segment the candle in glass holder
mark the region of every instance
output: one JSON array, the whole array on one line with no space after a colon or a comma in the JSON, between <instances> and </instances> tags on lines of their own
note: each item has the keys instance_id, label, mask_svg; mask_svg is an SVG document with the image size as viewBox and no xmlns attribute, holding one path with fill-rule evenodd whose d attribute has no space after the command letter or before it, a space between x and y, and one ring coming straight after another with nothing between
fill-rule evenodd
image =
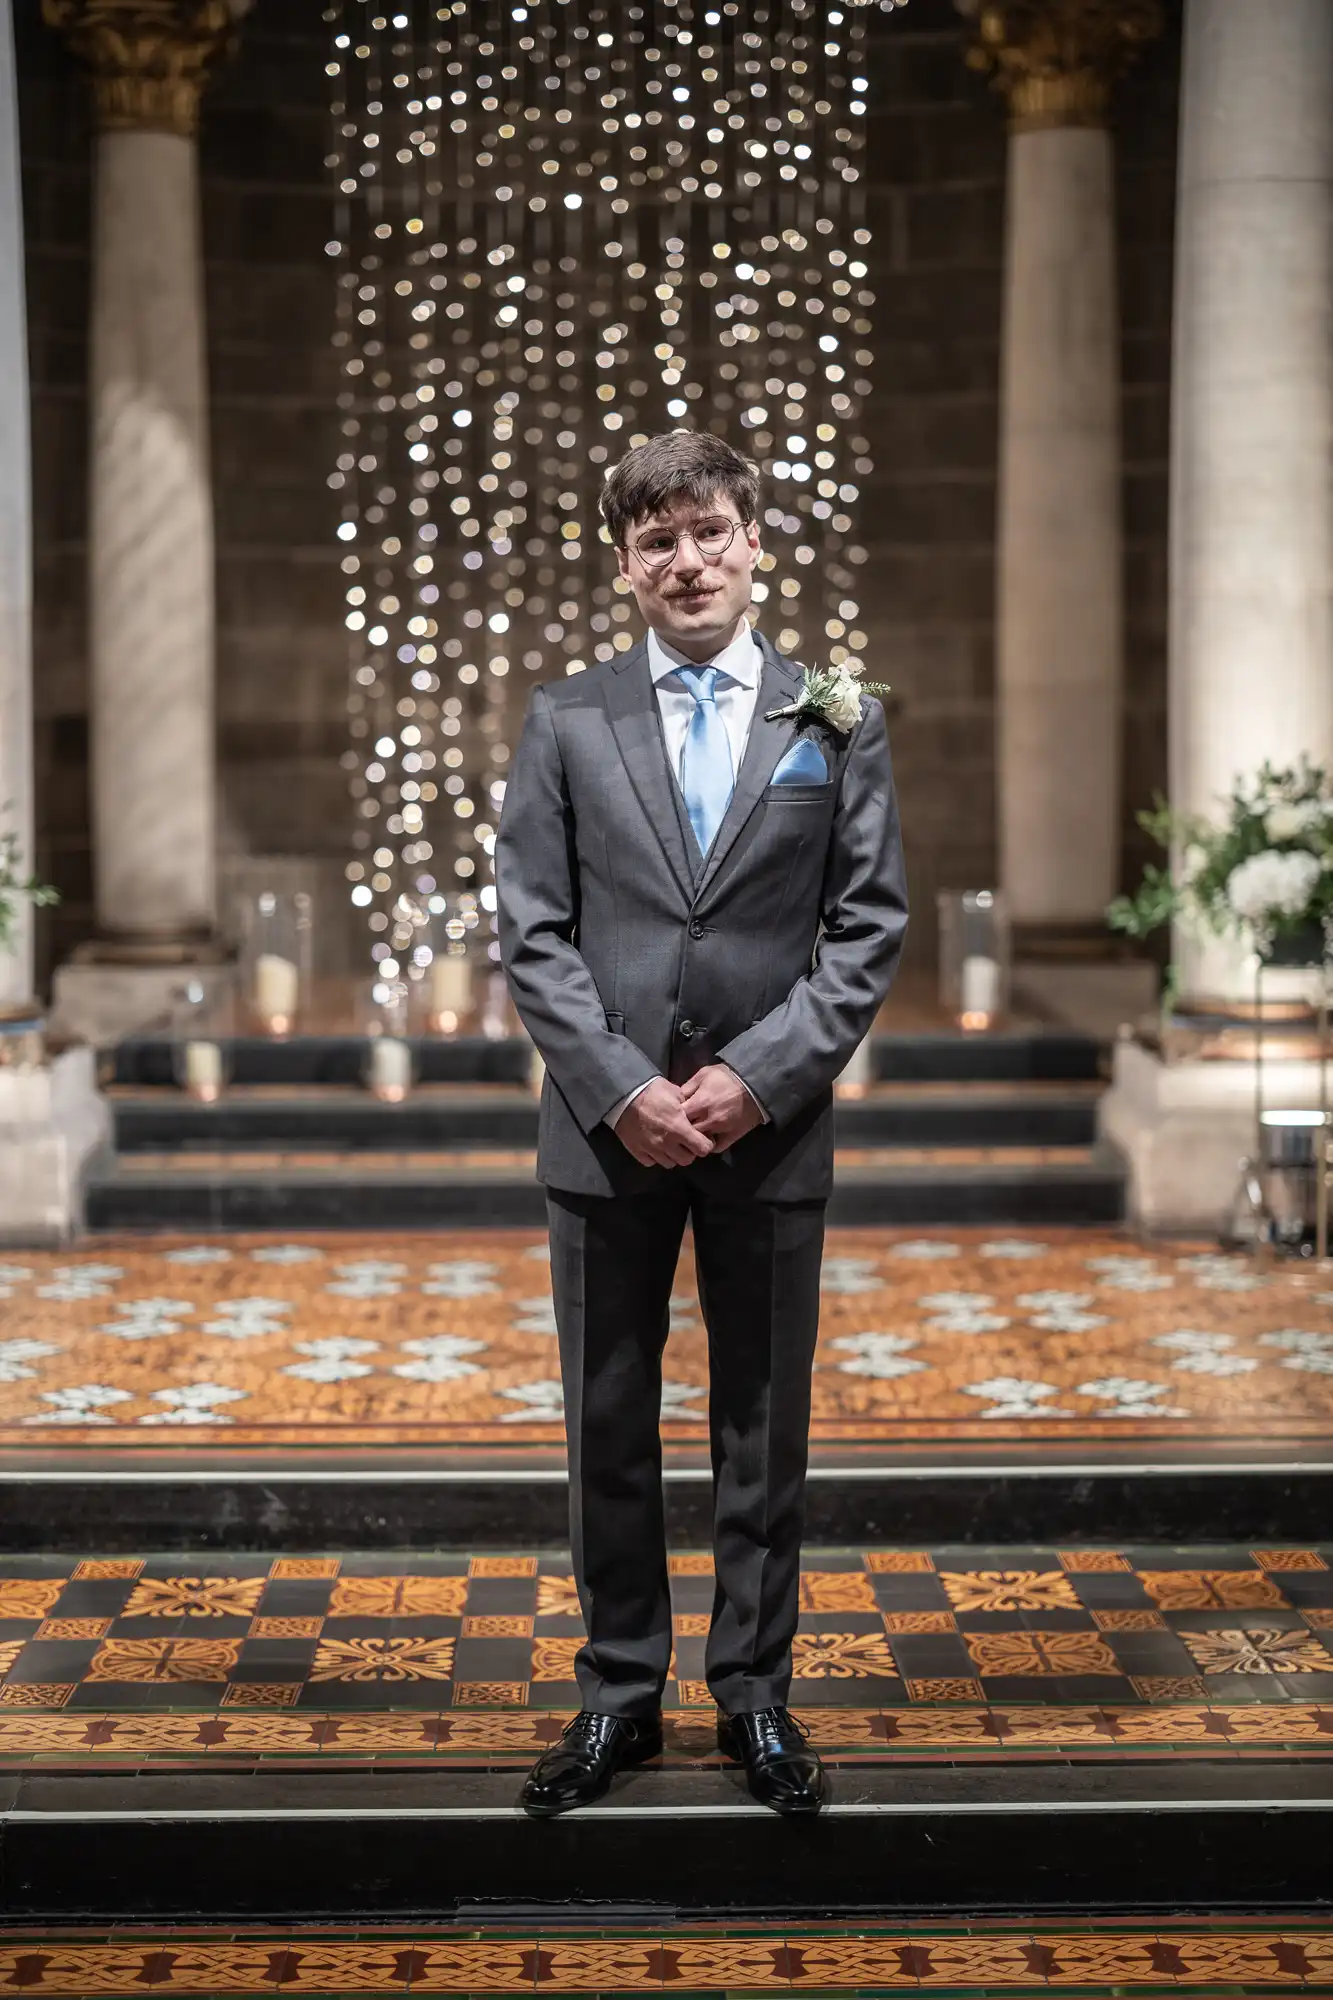
<instances>
[{"instance_id":1,"label":"candle in glass holder","mask_svg":"<svg viewBox=\"0 0 1333 2000\"><path fill-rule=\"evenodd\" d=\"M383 1102L402 1102L408 1094L412 1082L411 1051L408 1043L396 1037L376 1035L370 1042L370 1083L373 1094Z\"/></svg>"},{"instance_id":2,"label":"candle in glass holder","mask_svg":"<svg viewBox=\"0 0 1333 2000\"><path fill-rule=\"evenodd\" d=\"M430 979L430 1006L433 1026L440 1032L449 1033L456 1032L462 1018L471 1008L471 964L463 955L439 954L432 961Z\"/></svg>"},{"instance_id":3,"label":"candle in glass holder","mask_svg":"<svg viewBox=\"0 0 1333 2000\"><path fill-rule=\"evenodd\" d=\"M296 1013L299 993L299 974L297 966L291 961L275 953L263 953L256 959L254 971L254 1010L274 1034L283 1034L289 1030Z\"/></svg>"},{"instance_id":4,"label":"candle in glass holder","mask_svg":"<svg viewBox=\"0 0 1333 2000\"><path fill-rule=\"evenodd\" d=\"M997 961L988 955L970 954L963 959L960 971L960 1024L967 1029L984 1029L989 1027L998 1007L1000 987L1000 967Z\"/></svg>"},{"instance_id":5,"label":"candle in glass holder","mask_svg":"<svg viewBox=\"0 0 1333 2000\"><path fill-rule=\"evenodd\" d=\"M190 1095L203 1102L215 1102L221 1095L223 1079L222 1052L218 1044L210 1041L188 1041L184 1049L186 1086Z\"/></svg>"}]
</instances>

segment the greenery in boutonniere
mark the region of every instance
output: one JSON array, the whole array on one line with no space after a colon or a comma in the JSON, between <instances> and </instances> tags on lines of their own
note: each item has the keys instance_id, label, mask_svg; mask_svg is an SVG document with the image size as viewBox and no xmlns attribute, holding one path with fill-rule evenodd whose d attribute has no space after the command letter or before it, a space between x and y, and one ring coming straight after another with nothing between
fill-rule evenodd
<instances>
[{"instance_id":1,"label":"greenery in boutonniere","mask_svg":"<svg viewBox=\"0 0 1333 2000\"><path fill-rule=\"evenodd\" d=\"M1327 940L1333 930L1333 795L1326 770L1303 759L1293 767L1279 769L1266 762L1253 779L1237 781L1227 801L1225 816L1218 822L1172 810L1159 794L1152 809L1137 814L1138 824L1176 859L1165 866L1150 864L1135 895L1116 898L1105 911L1110 927L1140 938L1177 919L1218 936L1235 936L1266 957L1279 943L1317 930Z\"/></svg>"},{"instance_id":2,"label":"greenery in boutonniere","mask_svg":"<svg viewBox=\"0 0 1333 2000\"><path fill-rule=\"evenodd\" d=\"M60 902L60 892L51 885L40 882L36 876L23 873L18 833L0 830L0 953L13 949L18 913L18 898L27 897L34 906L48 906Z\"/></svg>"},{"instance_id":3,"label":"greenery in boutonniere","mask_svg":"<svg viewBox=\"0 0 1333 2000\"><path fill-rule=\"evenodd\" d=\"M766 713L766 721L810 714L819 716L842 734L848 734L860 720L860 697L862 693L888 694L891 690L888 685L862 680L859 671L845 665L822 668L803 666L803 685L795 701Z\"/></svg>"}]
</instances>

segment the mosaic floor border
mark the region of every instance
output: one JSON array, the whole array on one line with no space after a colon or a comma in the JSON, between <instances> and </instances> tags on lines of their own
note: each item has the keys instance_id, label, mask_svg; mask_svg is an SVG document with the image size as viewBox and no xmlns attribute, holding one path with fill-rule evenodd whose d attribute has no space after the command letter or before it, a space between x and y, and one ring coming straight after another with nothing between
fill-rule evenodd
<instances>
[{"instance_id":1,"label":"mosaic floor border","mask_svg":"<svg viewBox=\"0 0 1333 2000\"><path fill-rule=\"evenodd\" d=\"M138 1927L124 1934L91 1938L74 1933L0 1932L0 1986L58 1995L128 1995L149 1989L189 1994L336 1993L676 1992L696 1993L792 1991L899 1992L908 1989L944 1994L1106 1993L1333 1992L1333 1928L1324 1922L1215 1923L1187 1921L1171 1924L946 1925L643 1930L580 1932L415 1930L347 1935L208 1932Z\"/></svg>"}]
</instances>

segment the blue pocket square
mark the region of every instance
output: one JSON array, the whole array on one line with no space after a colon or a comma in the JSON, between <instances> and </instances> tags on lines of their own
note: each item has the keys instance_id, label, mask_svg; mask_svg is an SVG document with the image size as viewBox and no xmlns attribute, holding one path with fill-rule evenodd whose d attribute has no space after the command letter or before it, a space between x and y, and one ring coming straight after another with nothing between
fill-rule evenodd
<instances>
[{"instance_id":1,"label":"blue pocket square","mask_svg":"<svg viewBox=\"0 0 1333 2000\"><path fill-rule=\"evenodd\" d=\"M814 742L807 737L797 737L774 769L770 782L774 784L821 784L827 782L829 774L822 754Z\"/></svg>"}]
</instances>

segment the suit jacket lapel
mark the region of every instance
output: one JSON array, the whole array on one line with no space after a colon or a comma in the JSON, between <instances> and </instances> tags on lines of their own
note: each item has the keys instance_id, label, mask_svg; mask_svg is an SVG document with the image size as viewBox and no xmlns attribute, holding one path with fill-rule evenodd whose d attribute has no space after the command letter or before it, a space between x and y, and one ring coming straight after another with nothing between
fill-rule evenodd
<instances>
[{"instance_id":1,"label":"suit jacket lapel","mask_svg":"<svg viewBox=\"0 0 1333 2000\"><path fill-rule=\"evenodd\" d=\"M695 892L697 898L707 891L767 785L778 760L795 735L796 720L766 721L766 712L791 702L801 683L800 668L777 652L763 634L756 634L765 660L746 748L729 805L705 861Z\"/></svg>"},{"instance_id":2,"label":"suit jacket lapel","mask_svg":"<svg viewBox=\"0 0 1333 2000\"><path fill-rule=\"evenodd\" d=\"M683 816L677 805L679 794L668 765L657 699L648 667L646 643L641 642L615 663L615 670L604 682L605 697L615 738L629 776L666 859L688 902L694 897L694 865L684 837Z\"/></svg>"}]
</instances>

